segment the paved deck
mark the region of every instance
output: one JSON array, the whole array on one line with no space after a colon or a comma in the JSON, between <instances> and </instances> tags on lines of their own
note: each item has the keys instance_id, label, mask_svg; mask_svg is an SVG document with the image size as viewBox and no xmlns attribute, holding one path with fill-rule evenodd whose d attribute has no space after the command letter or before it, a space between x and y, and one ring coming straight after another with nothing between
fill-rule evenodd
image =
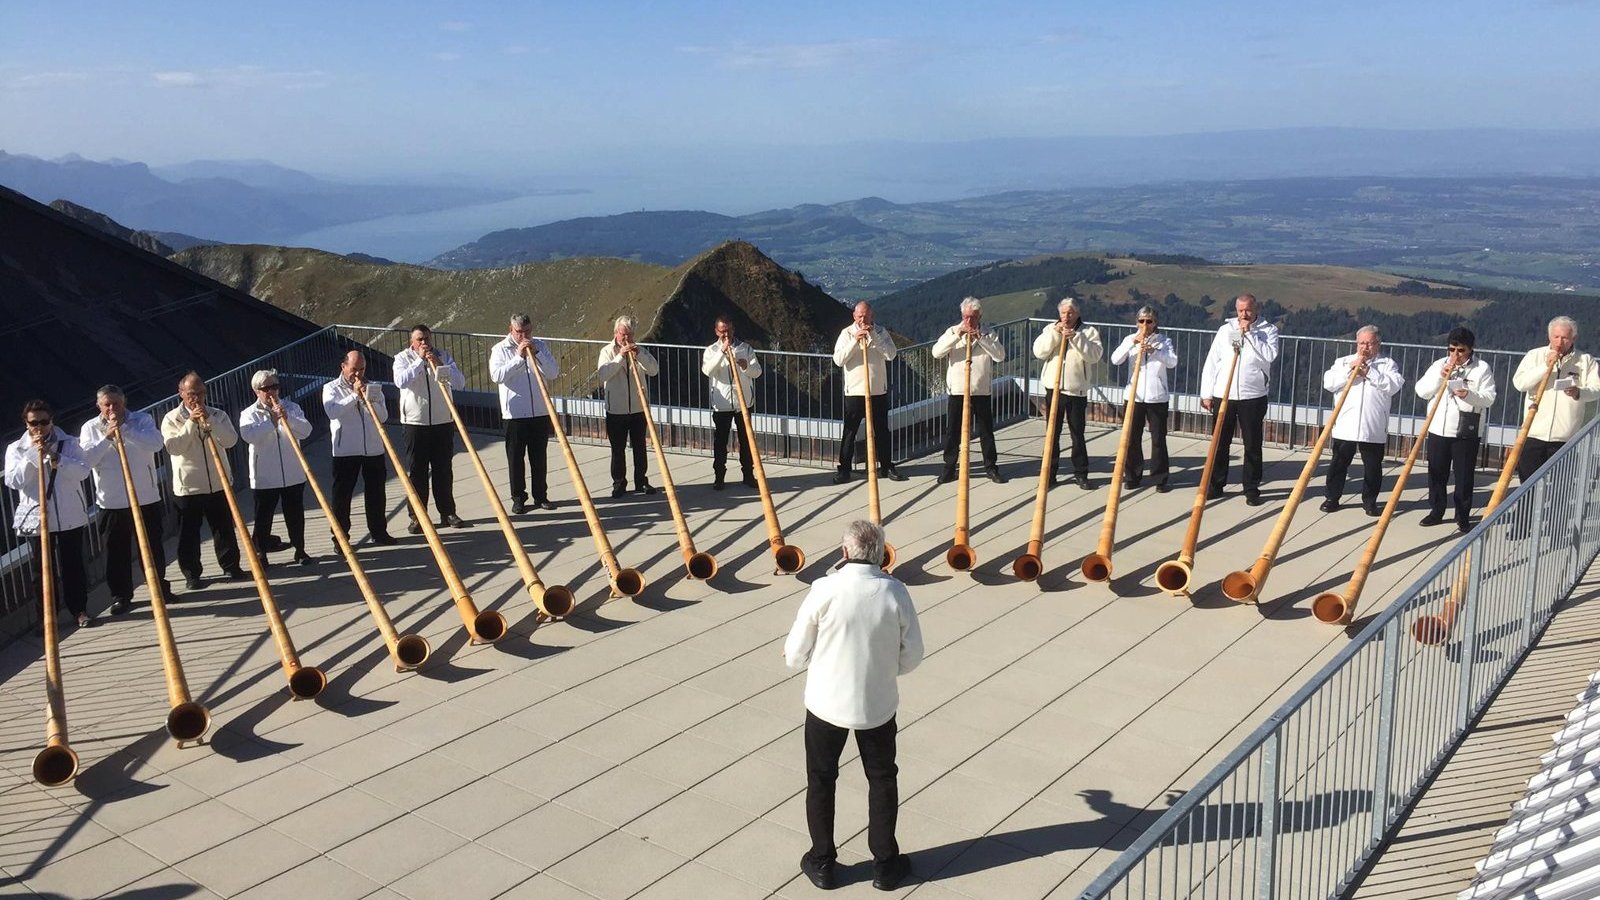
<instances>
[{"instance_id":1,"label":"paved deck","mask_svg":"<svg viewBox=\"0 0 1600 900\"><path fill-rule=\"evenodd\" d=\"M796 864L806 846L800 730L803 678L784 670L779 648L806 587L834 561L841 520L865 513L864 485L832 486L818 470L770 466L787 539L810 557L799 577L773 575L754 491L710 491L708 458L671 457L697 544L717 556L723 569L710 583L685 580L663 497L597 501L622 564L643 569L651 584L639 600L606 600L606 585L558 452L552 447L552 494L564 507L522 517L518 525L545 582L572 585L580 610L563 623L536 619L465 458L457 458L457 495L476 528L445 531L445 540L478 604L505 612L514 631L496 646L471 647L422 539L360 551L400 630L425 634L435 651L422 673L397 675L317 514L308 526L319 567L272 569L275 589L304 663L325 668L333 682L317 702L291 702L250 586L215 584L174 604L174 623L192 691L216 717L208 746L177 750L162 730L167 698L147 608L64 637L62 649L72 742L84 764L73 786L41 789L26 774L43 737L40 645L22 640L0 653L0 834L0 894L21 896L539 898L814 897ZM1052 492L1044 578L1027 585L1009 574L1028 532L1042 428L1035 421L999 435L1008 485L972 484L972 534L980 565L970 574L946 569L955 487L934 485L935 461L909 462L910 482L884 484L883 513L922 619L929 657L902 685L900 838L920 877L904 890L925 899L1073 897L1135 835L1348 639L1308 613L1315 592L1341 587L1372 526L1357 506L1327 515L1303 503L1258 607L1228 603L1214 583L1256 558L1304 457L1269 449L1268 505L1252 510L1235 494L1207 510L1193 599L1172 599L1152 586L1152 573L1182 542L1204 443L1175 435L1172 441L1178 491L1124 496L1112 582L1085 585L1076 570L1099 533L1115 436L1096 429L1097 490ZM1369 610L1427 566L1455 533L1418 527L1414 509L1396 521L1366 590ZM846 895L869 896L863 779L853 762L841 778L839 831ZM602 448L578 447L590 483L605 485ZM497 478L504 464L497 439L479 436Z\"/></svg>"}]
</instances>

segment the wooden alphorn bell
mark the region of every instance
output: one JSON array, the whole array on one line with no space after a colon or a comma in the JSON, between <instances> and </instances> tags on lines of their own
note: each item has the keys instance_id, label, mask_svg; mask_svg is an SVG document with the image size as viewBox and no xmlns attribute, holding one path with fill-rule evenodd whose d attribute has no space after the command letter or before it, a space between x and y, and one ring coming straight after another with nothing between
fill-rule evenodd
<instances>
[{"instance_id":1,"label":"wooden alphorn bell","mask_svg":"<svg viewBox=\"0 0 1600 900\"><path fill-rule=\"evenodd\" d=\"M1187 593L1192 581L1194 559L1197 547L1199 532L1210 488L1210 481L1216 462L1221 432L1223 428L1233 381L1239 360L1241 347L1235 347L1217 411L1206 461L1203 467L1184 541L1177 558L1159 564L1155 574L1156 583L1163 591L1175 596Z\"/></svg>"},{"instance_id":2,"label":"wooden alphorn bell","mask_svg":"<svg viewBox=\"0 0 1600 900\"><path fill-rule=\"evenodd\" d=\"M362 566L345 529L338 520L330 502L320 487L298 439L286 423L281 421L282 431L306 477L307 484L325 516L340 550L375 622L378 630L395 663L397 672L415 670L426 660L431 651L429 642L420 635L413 634L399 635ZM364 380L357 390L364 394L366 386Z\"/></svg>"},{"instance_id":3,"label":"wooden alphorn bell","mask_svg":"<svg viewBox=\"0 0 1600 900\"><path fill-rule=\"evenodd\" d=\"M1413 623L1411 630L1414 639L1421 643L1435 645L1443 643L1449 635L1466 592L1471 556L1470 551L1462 555L1459 574L1440 614L1419 616ZM1545 374L1535 391L1515 440L1507 454L1499 477L1483 513L1483 518L1487 518L1503 501L1508 492L1521 452L1552 376L1560 360L1549 363ZM1441 381L1440 392L1446 391L1446 382Z\"/></svg>"},{"instance_id":4,"label":"wooden alphorn bell","mask_svg":"<svg viewBox=\"0 0 1600 900\"><path fill-rule=\"evenodd\" d=\"M541 580L507 512L490 475L472 441L470 433L453 399L453 390L449 387L447 379L440 379L441 394L455 424L517 568L525 589L541 614L553 619L560 619L569 615L575 604L573 593L564 584L548 588ZM530 367L537 366L537 360L533 358L531 351L523 355Z\"/></svg>"},{"instance_id":5,"label":"wooden alphorn bell","mask_svg":"<svg viewBox=\"0 0 1600 900\"><path fill-rule=\"evenodd\" d=\"M1317 620L1327 624L1348 625L1354 617L1356 607L1379 548L1392 518L1398 508L1408 477L1424 445L1428 430L1447 392L1443 385L1449 380L1449 373L1445 373L1441 386L1422 423L1418 434L1404 461L1388 500L1372 532L1363 554L1353 572L1345 590L1342 594L1326 592L1315 597L1312 603L1312 612Z\"/></svg>"},{"instance_id":6,"label":"wooden alphorn bell","mask_svg":"<svg viewBox=\"0 0 1600 900\"><path fill-rule=\"evenodd\" d=\"M663 487L674 522L677 540L690 578L704 580L714 576L718 567L717 562L713 555L696 549L689 531L685 517L680 506L660 436L652 415L648 395L634 359L628 366L635 388L640 399L649 439L654 450L663 481Z\"/></svg>"},{"instance_id":7,"label":"wooden alphorn bell","mask_svg":"<svg viewBox=\"0 0 1600 900\"><path fill-rule=\"evenodd\" d=\"M742 381L730 347L725 347L724 352L730 371L735 390L743 425L743 432L749 444L753 470L756 477L776 569L778 573L791 574L798 571L804 566L805 555L800 548L785 543L769 488L755 435L748 400L742 386Z\"/></svg>"},{"instance_id":8,"label":"wooden alphorn bell","mask_svg":"<svg viewBox=\"0 0 1600 900\"><path fill-rule=\"evenodd\" d=\"M601 561L608 573L612 596L637 596L643 592L646 582L644 576L637 569L621 567L602 525L561 421L554 407L548 387L542 373L535 364L530 368L550 416L551 424L566 462L572 482Z\"/></svg>"},{"instance_id":9,"label":"wooden alphorn bell","mask_svg":"<svg viewBox=\"0 0 1600 900\"><path fill-rule=\"evenodd\" d=\"M877 471L877 459L869 353L865 338L860 341L863 358L863 394L866 429L866 455L869 510L869 519L882 528L882 521ZM896 557L895 547L885 539L882 569L887 571L893 567Z\"/></svg>"},{"instance_id":10,"label":"wooden alphorn bell","mask_svg":"<svg viewBox=\"0 0 1600 900\"><path fill-rule=\"evenodd\" d=\"M976 563L976 554L970 543L969 515L971 414L971 364L973 337L969 335L965 342L964 382L963 391L962 418L958 459L959 470L955 520L952 544L946 555L947 565L960 572L970 570Z\"/></svg>"},{"instance_id":11,"label":"wooden alphorn bell","mask_svg":"<svg viewBox=\"0 0 1600 900\"><path fill-rule=\"evenodd\" d=\"M207 449L231 514L241 550L247 561L285 673L291 694L295 700L312 699L319 695L327 685L327 678L319 668L302 665L288 631L277 606L252 537L229 479L223 476L225 468L221 452L214 442L208 417L203 411L195 415L202 433L201 440Z\"/></svg>"},{"instance_id":12,"label":"wooden alphorn bell","mask_svg":"<svg viewBox=\"0 0 1600 900\"><path fill-rule=\"evenodd\" d=\"M39 784L49 787L64 785L73 779L79 767L79 759L68 743L66 708L59 655L55 604L54 573L51 554L53 542L48 525L48 473L51 468L44 445L41 440L37 443L39 472L38 498L39 518L40 575L47 703L46 746L36 754L32 764L32 775Z\"/></svg>"},{"instance_id":13,"label":"wooden alphorn bell","mask_svg":"<svg viewBox=\"0 0 1600 900\"><path fill-rule=\"evenodd\" d=\"M1144 328L1138 329L1139 347L1128 389L1121 437L1114 465L1105 514L1096 550L1084 558L1080 566L1081 573L1089 582L1100 582L1108 580L1112 574L1115 533L1121 488L1126 466L1126 459L1130 443L1137 391L1146 354Z\"/></svg>"},{"instance_id":14,"label":"wooden alphorn bell","mask_svg":"<svg viewBox=\"0 0 1600 900\"><path fill-rule=\"evenodd\" d=\"M361 390L358 394L359 401L367 411L407 497L412 516L419 525L449 590L472 643L492 643L503 637L508 629L508 623L503 615L494 610L480 611L476 605L454 566L428 513L426 506L405 474L406 468L365 393Z\"/></svg>"},{"instance_id":15,"label":"wooden alphorn bell","mask_svg":"<svg viewBox=\"0 0 1600 900\"><path fill-rule=\"evenodd\" d=\"M168 731L181 748L187 742L200 740L210 727L210 713L205 706L192 700L167 612L164 586L156 562L120 429L120 421L111 433L111 441L118 455L151 604L152 617L156 627L166 681L170 708L165 722Z\"/></svg>"},{"instance_id":16,"label":"wooden alphorn bell","mask_svg":"<svg viewBox=\"0 0 1600 900\"><path fill-rule=\"evenodd\" d=\"M1358 375L1366 369L1364 365L1353 366L1325 424L1308 454L1308 458L1294 486L1259 558L1250 569L1232 572L1223 579L1222 590L1227 598L1238 603L1259 602L1259 593L1266 580L1282 542L1285 538L1299 504L1319 463L1321 455L1344 403Z\"/></svg>"},{"instance_id":17,"label":"wooden alphorn bell","mask_svg":"<svg viewBox=\"0 0 1600 900\"><path fill-rule=\"evenodd\" d=\"M1013 561L1013 572L1019 579L1029 582L1036 580L1043 572L1042 552L1048 492L1050 487L1051 454L1059 434L1059 408L1064 366L1064 358L1068 341L1064 336L1058 346L1056 358L1057 376L1049 405L1048 421L1044 449L1041 455L1041 464L1029 540L1025 552Z\"/></svg>"}]
</instances>

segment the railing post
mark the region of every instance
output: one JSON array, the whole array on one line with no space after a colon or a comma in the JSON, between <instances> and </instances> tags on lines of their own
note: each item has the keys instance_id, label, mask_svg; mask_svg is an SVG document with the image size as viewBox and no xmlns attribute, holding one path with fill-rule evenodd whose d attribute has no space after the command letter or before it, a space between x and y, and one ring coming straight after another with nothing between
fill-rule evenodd
<instances>
[{"instance_id":1,"label":"railing post","mask_svg":"<svg viewBox=\"0 0 1600 900\"><path fill-rule=\"evenodd\" d=\"M1260 811L1258 817L1257 895L1260 900L1275 900L1275 871L1278 830L1278 804L1280 797L1279 767L1282 744L1282 723L1280 723L1262 743L1262 764L1260 794Z\"/></svg>"},{"instance_id":2,"label":"railing post","mask_svg":"<svg viewBox=\"0 0 1600 900\"><path fill-rule=\"evenodd\" d=\"M1580 456L1579 478L1576 485L1575 512L1571 536L1572 554L1563 593L1567 592L1574 588L1583 574L1580 569L1584 556L1583 546L1586 529L1585 523L1588 510L1594 450L1590 437L1586 436L1582 439L1585 445L1576 449Z\"/></svg>"},{"instance_id":3,"label":"railing post","mask_svg":"<svg viewBox=\"0 0 1600 900\"><path fill-rule=\"evenodd\" d=\"M1389 789L1393 750L1393 727L1400 645L1403 637L1398 615L1390 618L1383 631L1383 657L1381 678L1377 742L1374 758L1374 783L1372 791L1372 840L1375 845L1383 839L1388 829L1390 808Z\"/></svg>"},{"instance_id":4,"label":"railing post","mask_svg":"<svg viewBox=\"0 0 1600 900\"><path fill-rule=\"evenodd\" d=\"M1528 565L1528 576L1525 590L1526 606L1524 621L1524 630L1530 646L1540 604L1537 591L1544 553L1543 529L1549 482L1549 477L1540 477L1534 485L1532 521L1528 535L1529 544L1528 553L1524 554Z\"/></svg>"},{"instance_id":5,"label":"railing post","mask_svg":"<svg viewBox=\"0 0 1600 900\"><path fill-rule=\"evenodd\" d=\"M1468 565L1468 581L1463 601L1465 608L1461 623L1460 658L1460 678L1458 696L1457 732L1465 731L1472 716L1472 678L1477 646L1478 619L1483 551L1487 542L1481 537L1471 550Z\"/></svg>"},{"instance_id":6,"label":"railing post","mask_svg":"<svg viewBox=\"0 0 1600 900\"><path fill-rule=\"evenodd\" d=\"M1301 341L1295 339L1293 357L1291 363L1291 382L1289 396L1290 407L1289 414L1288 439L1288 446L1291 450L1297 447L1295 430L1297 417L1298 402L1298 384Z\"/></svg>"}]
</instances>

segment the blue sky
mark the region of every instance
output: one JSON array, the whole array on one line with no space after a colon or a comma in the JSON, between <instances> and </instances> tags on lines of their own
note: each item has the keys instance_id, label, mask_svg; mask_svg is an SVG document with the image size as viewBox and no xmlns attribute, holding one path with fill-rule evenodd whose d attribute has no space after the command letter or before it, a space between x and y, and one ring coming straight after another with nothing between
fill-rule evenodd
<instances>
[{"instance_id":1,"label":"blue sky","mask_svg":"<svg viewBox=\"0 0 1600 900\"><path fill-rule=\"evenodd\" d=\"M1294 126L1600 128L1600 3L1581 0L1377 3L1154 2L866 3L404 3L324 2L132 4L0 0L0 149L49 156L70 152L164 163L193 159L263 158L316 172L349 175L534 172L599 159L712 147L1086 135L1137 135Z\"/></svg>"}]
</instances>

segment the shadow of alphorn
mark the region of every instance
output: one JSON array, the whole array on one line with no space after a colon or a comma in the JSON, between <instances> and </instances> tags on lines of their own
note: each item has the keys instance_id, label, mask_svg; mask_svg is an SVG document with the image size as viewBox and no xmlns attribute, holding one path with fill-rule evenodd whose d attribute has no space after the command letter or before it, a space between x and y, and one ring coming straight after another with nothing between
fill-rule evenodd
<instances>
[{"instance_id":1,"label":"shadow of alphorn","mask_svg":"<svg viewBox=\"0 0 1600 900\"><path fill-rule=\"evenodd\" d=\"M1164 591L1175 596L1187 593L1192 582L1194 561L1200 528L1210 488L1210 482L1217 460L1221 432L1224 426L1232 386L1241 352L1242 344L1235 347L1216 414L1210 444L1202 471L1184 541L1177 558L1160 564L1155 573L1156 584Z\"/></svg>"},{"instance_id":2,"label":"shadow of alphorn","mask_svg":"<svg viewBox=\"0 0 1600 900\"><path fill-rule=\"evenodd\" d=\"M54 571L51 555L53 544L48 521L49 489L46 475L50 468L44 446L41 441L37 444L39 474L38 492L41 602L45 661L47 714L46 731L46 746L36 754L31 769L34 780L44 786L51 787L65 785L74 778L79 766L79 759L68 743L65 697L60 664L55 604Z\"/></svg>"},{"instance_id":3,"label":"shadow of alphorn","mask_svg":"<svg viewBox=\"0 0 1600 900\"><path fill-rule=\"evenodd\" d=\"M1056 358L1057 374L1049 405L1048 420L1044 448L1041 454L1041 462L1029 539L1025 552L1013 561L1013 573L1022 581L1033 582L1043 573L1042 549L1044 537L1047 497L1050 486L1050 471L1051 455L1059 433L1059 409L1065 353L1068 341L1065 337L1059 342Z\"/></svg>"},{"instance_id":4,"label":"shadow of alphorn","mask_svg":"<svg viewBox=\"0 0 1600 900\"><path fill-rule=\"evenodd\" d=\"M1130 443L1137 391L1146 354L1143 344L1143 329L1138 334L1139 348L1128 389L1121 437L1110 484L1106 509L1096 550L1084 558L1080 566L1081 572L1087 581L1100 582L1108 580L1112 574L1115 532L1122 484L1126 468L1126 459Z\"/></svg>"},{"instance_id":5,"label":"shadow of alphorn","mask_svg":"<svg viewBox=\"0 0 1600 900\"><path fill-rule=\"evenodd\" d=\"M728 364L738 403L743 425L743 433L749 445L753 471L756 477L768 534L768 541L771 548L777 573L792 574L804 567L805 555L800 548L785 543L770 491L753 426L753 421L738 369L735 364L731 349L725 347L724 354Z\"/></svg>"},{"instance_id":6,"label":"shadow of alphorn","mask_svg":"<svg viewBox=\"0 0 1600 900\"><path fill-rule=\"evenodd\" d=\"M718 568L716 560L712 554L696 550L677 496L675 486L657 427L654 421L648 396L634 358L627 367L640 400L649 438L654 451L663 481L663 487L675 526L676 536L688 575L692 579L705 580L714 576Z\"/></svg>"}]
</instances>

